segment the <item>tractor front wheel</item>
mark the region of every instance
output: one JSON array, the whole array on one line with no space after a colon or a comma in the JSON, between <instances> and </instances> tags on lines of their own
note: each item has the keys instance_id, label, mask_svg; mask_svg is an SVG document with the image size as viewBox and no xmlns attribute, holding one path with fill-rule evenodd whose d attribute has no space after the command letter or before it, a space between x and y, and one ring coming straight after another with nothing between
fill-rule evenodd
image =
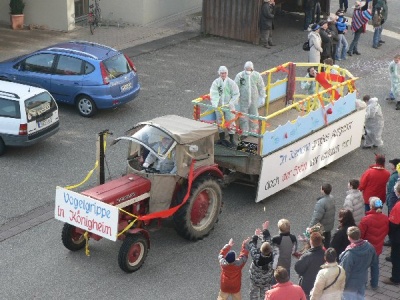
<instances>
[{"instance_id":1,"label":"tractor front wheel","mask_svg":"<svg viewBox=\"0 0 400 300\"><path fill-rule=\"evenodd\" d=\"M64 246L71 251L76 251L80 250L85 247L85 242L86 242L83 234L78 232L76 227L70 224L66 223L65 223L62 230L62 241Z\"/></svg>"},{"instance_id":2,"label":"tractor front wheel","mask_svg":"<svg viewBox=\"0 0 400 300\"><path fill-rule=\"evenodd\" d=\"M127 273L131 273L137 271L141 267L145 260L147 256L148 250L148 243L146 239L143 235L139 233L140 234L131 234L126 236L120 249L118 257L118 263L121 269Z\"/></svg>"},{"instance_id":3,"label":"tractor front wheel","mask_svg":"<svg viewBox=\"0 0 400 300\"><path fill-rule=\"evenodd\" d=\"M201 177L193 183L189 198L185 204L174 214L173 219L176 231L183 237L189 240L198 240L208 235L213 228L218 219L221 208L222 200L222 192L216 178L209 176L205 177ZM183 188L178 195L177 202L181 204L187 192L187 188Z\"/></svg>"}]
</instances>

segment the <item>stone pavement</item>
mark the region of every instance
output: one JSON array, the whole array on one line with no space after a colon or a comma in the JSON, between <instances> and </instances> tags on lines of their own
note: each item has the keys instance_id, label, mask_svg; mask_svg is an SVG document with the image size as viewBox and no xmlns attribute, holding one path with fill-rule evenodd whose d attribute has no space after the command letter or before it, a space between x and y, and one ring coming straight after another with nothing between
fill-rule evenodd
<instances>
[{"instance_id":1,"label":"stone pavement","mask_svg":"<svg viewBox=\"0 0 400 300\"><path fill-rule=\"evenodd\" d=\"M111 26L102 26L97 29L94 35L91 35L88 26L78 26L75 30L68 33L36 29L30 30L13 31L6 25L0 25L0 61L13 57L34 51L47 46L64 41L73 40L83 40L90 41L107 45L117 49L122 49L129 48L129 55L137 55L142 52L156 50L155 42L161 40L169 42L181 34L181 39L187 37L191 37L199 34L200 26L200 13L187 16L181 16L174 19L156 23L149 26L127 26L123 27ZM384 277L390 277L391 273L391 263L386 261L384 258L390 254L390 247L384 247L384 250L380 257L380 278L379 287L375 292L368 286L366 292L366 299L393 300L400 299L400 287L383 284L381 281ZM145 45L153 44L152 48ZM297 281L293 277L292 280Z\"/></svg>"}]
</instances>

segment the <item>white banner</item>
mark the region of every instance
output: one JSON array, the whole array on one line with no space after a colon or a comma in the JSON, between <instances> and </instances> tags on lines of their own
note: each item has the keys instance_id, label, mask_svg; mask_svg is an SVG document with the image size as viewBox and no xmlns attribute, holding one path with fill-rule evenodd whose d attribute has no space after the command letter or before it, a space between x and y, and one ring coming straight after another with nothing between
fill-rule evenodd
<instances>
[{"instance_id":1,"label":"white banner","mask_svg":"<svg viewBox=\"0 0 400 300\"><path fill-rule=\"evenodd\" d=\"M90 232L111 240L116 241L118 232L118 216L119 212L118 208L75 192L60 187L56 187L55 210L55 217L56 219L70 224Z\"/></svg>"},{"instance_id":2,"label":"white banner","mask_svg":"<svg viewBox=\"0 0 400 300\"><path fill-rule=\"evenodd\" d=\"M360 110L294 143L270 155L263 158L262 164L261 175L259 181L256 202L260 201L296 182L325 166L360 146L363 131L365 116L365 110Z\"/></svg>"}]
</instances>

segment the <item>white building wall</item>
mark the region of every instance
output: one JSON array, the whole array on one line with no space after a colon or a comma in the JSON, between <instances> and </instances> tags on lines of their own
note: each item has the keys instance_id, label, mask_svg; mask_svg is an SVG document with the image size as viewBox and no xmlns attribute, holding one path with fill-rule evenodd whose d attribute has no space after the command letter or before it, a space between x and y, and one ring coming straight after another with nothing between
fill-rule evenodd
<instances>
[{"instance_id":1,"label":"white building wall","mask_svg":"<svg viewBox=\"0 0 400 300\"><path fill-rule=\"evenodd\" d=\"M100 0L100 6L103 19L111 19L115 21L121 20L125 23L136 25L144 25L161 20L164 20L174 16L192 13L201 10L202 0ZM66 31L74 29L74 0L25 0L26 5L24 11L26 27L31 24L36 25L43 26L48 29ZM0 0L0 22L9 24L9 0Z\"/></svg>"}]
</instances>

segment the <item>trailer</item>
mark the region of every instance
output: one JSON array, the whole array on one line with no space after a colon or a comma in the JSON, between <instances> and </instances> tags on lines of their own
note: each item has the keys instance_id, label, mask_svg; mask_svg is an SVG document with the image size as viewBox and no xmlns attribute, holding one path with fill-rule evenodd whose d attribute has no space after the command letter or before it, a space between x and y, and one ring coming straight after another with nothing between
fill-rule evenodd
<instances>
[{"instance_id":1,"label":"trailer","mask_svg":"<svg viewBox=\"0 0 400 300\"><path fill-rule=\"evenodd\" d=\"M259 122L259 132L244 132L250 137L243 141L238 141L238 147L234 149L215 144L214 153L215 161L224 174L224 185L234 182L248 183L257 186L257 195L255 201L259 202L331 163L348 153L360 147L363 131L365 116L365 110L357 110L355 81L358 80L348 70L335 66L329 66L324 64L298 63L289 62L261 73L266 79L266 95L265 103L259 103L259 117L235 111L235 119L218 126L225 128L233 123L237 133L242 134L239 125L240 118L248 118L251 122ZM194 105L194 119L206 123L216 124L215 111L209 101L209 95L204 95L192 101ZM300 85L301 81L315 81L316 93L312 95L307 95L301 92ZM314 67L318 70L316 78L308 78L296 75L301 71L301 75L306 74L306 67ZM229 110L226 106L220 110Z\"/></svg>"}]
</instances>

